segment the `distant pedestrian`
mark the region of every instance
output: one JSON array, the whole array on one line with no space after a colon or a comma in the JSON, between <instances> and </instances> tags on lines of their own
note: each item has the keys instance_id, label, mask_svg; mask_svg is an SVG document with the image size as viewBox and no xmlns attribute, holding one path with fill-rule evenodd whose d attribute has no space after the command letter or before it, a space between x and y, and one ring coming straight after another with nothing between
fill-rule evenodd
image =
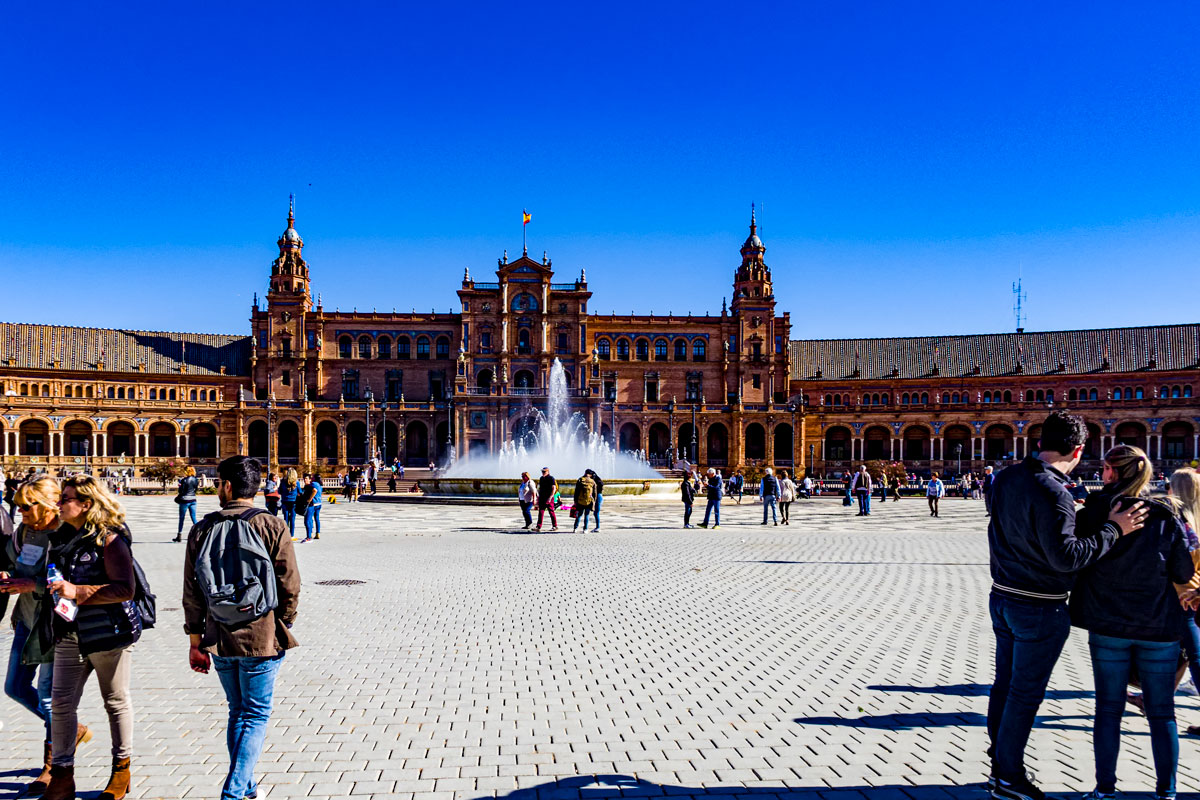
<instances>
[{"instance_id":1,"label":"distant pedestrian","mask_svg":"<svg viewBox=\"0 0 1200 800\"><path fill-rule=\"evenodd\" d=\"M587 533L588 515L591 511L595 502L595 484L591 477L585 472L577 481L573 493L572 515L575 520L573 530L578 530L581 518L583 522L583 532Z\"/></svg>"},{"instance_id":2,"label":"distant pedestrian","mask_svg":"<svg viewBox=\"0 0 1200 800\"><path fill-rule=\"evenodd\" d=\"M295 505L299 490L299 477L295 469L289 468L285 474L280 491L282 508L284 521L288 528L291 537L295 542Z\"/></svg>"},{"instance_id":3,"label":"distant pedestrian","mask_svg":"<svg viewBox=\"0 0 1200 800\"><path fill-rule=\"evenodd\" d=\"M541 531L545 513L549 509L552 526L552 531L557 531L557 524L554 505L559 489L555 478L551 475L548 467L543 467L538 484L537 498L538 506L538 518L535 530Z\"/></svg>"},{"instance_id":4,"label":"distant pedestrian","mask_svg":"<svg viewBox=\"0 0 1200 800\"><path fill-rule=\"evenodd\" d=\"M790 519L790 506L795 499L796 493L796 486L786 471L780 471L780 497L779 495L781 523L788 526Z\"/></svg>"},{"instance_id":5,"label":"distant pedestrian","mask_svg":"<svg viewBox=\"0 0 1200 800\"><path fill-rule=\"evenodd\" d=\"M991 512L991 495L992 489L995 479L994 471L992 466L986 466L985 473L982 482L982 491L985 504L986 515L990 516Z\"/></svg>"},{"instance_id":6,"label":"distant pedestrian","mask_svg":"<svg viewBox=\"0 0 1200 800\"><path fill-rule=\"evenodd\" d=\"M218 467L218 497L222 509L205 517L189 534L184 564L183 605L186 631L190 638L189 663L192 670L205 675L214 665L229 706L226 742L231 763L220 795L223 800L242 800L259 796L254 772L263 748L272 709L276 677L287 650L298 645L290 630L297 614L301 582L291 539L279 518L254 510L253 502L262 470L257 460L236 455L221 462ZM255 565L267 569L275 604L262 603L266 610L256 617L257 607L214 610L196 565L209 535L225 534L227 540L239 536L239 525L249 528L243 534L255 541L267 555ZM208 578L215 577L209 566Z\"/></svg>"},{"instance_id":7,"label":"distant pedestrian","mask_svg":"<svg viewBox=\"0 0 1200 800\"><path fill-rule=\"evenodd\" d=\"M398 475L400 480L404 480L405 476L405 469L404 464L397 461L397 469Z\"/></svg>"},{"instance_id":8,"label":"distant pedestrian","mask_svg":"<svg viewBox=\"0 0 1200 800\"><path fill-rule=\"evenodd\" d=\"M814 493L814 483L812 478L806 474L801 485L802 486L800 494L806 498L811 498Z\"/></svg>"},{"instance_id":9,"label":"distant pedestrian","mask_svg":"<svg viewBox=\"0 0 1200 800\"><path fill-rule=\"evenodd\" d=\"M4 480L4 489L3 502L9 506L8 512L10 517L15 519L16 506L15 501L15 493L21 482L15 474L8 474Z\"/></svg>"},{"instance_id":10,"label":"distant pedestrian","mask_svg":"<svg viewBox=\"0 0 1200 800\"><path fill-rule=\"evenodd\" d=\"M940 479L938 473L934 472L927 484L926 493L931 517L939 517L939 499L944 496L946 491L944 484Z\"/></svg>"},{"instance_id":11,"label":"distant pedestrian","mask_svg":"<svg viewBox=\"0 0 1200 800\"><path fill-rule=\"evenodd\" d=\"M695 496L695 486L693 482L693 474L686 474L680 484L681 497L684 507L683 528L688 529L694 528L690 523Z\"/></svg>"},{"instance_id":12,"label":"distant pedestrian","mask_svg":"<svg viewBox=\"0 0 1200 800\"><path fill-rule=\"evenodd\" d=\"M900 498L900 491L903 485L903 479L898 475L893 478L893 484L892 501L897 502ZM882 479L886 481L886 476Z\"/></svg>"},{"instance_id":13,"label":"distant pedestrian","mask_svg":"<svg viewBox=\"0 0 1200 800\"><path fill-rule=\"evenodd\" d=\"M870 505L872 486L872 479L865 465L861 465L858 472L854 475L849 487L851 494L857 498L859 506L858 516L865 516L870 515Z\"/></svg>"},{"instance_id":14,"label":"distant pedestrian","mask_svg":"<svg viewBox=\"0 0 1200 800\"><path fill-rule=\"evenodd\" d=\"M177 534L173 541L178 542L182 541L182 530L187 513L190 512L192 524L196 525L196 493L198 482L194 467L187 466L184 477L180 479L175 500L179 507L179 514Z\"/></svg>"},{"instance_id":15,"label":"distant pedestrian","mask_svg":"<svg viewBox=\"0 0 1200 800\"><path fill-rule=\"evenodd\" d=\"M722 480L719 472L710 467L707 471L706 490L707 502L704 520L700 525L701 528L708 528L711 514L714 519L713 530L720 527L720 505L723 492Z\"/></svg>"},{"instance_id":16,"label":"distant pedestrian","mask_svg":"<svg viewBox=\"0 0 1200 800\"><path fill-rule=\"evenodd\" d=\"M391 471L387 484L389 493L395 493L397 490L397 480L395 471Z\"/></svg>"},{"instance_id":17,"label":"distant pedestrian","mask_svg":"<svg viewBox=\"0 0 1200 800\"><path fill-rule=\"evenodd\" d=\"M306 538L301 540L300 544L308 541L311 537L311 528L308 521L307 511L312 498L311 479L310 475L306 474L302 477L297 491L297 495L293 509L293 514L305 521L307 533Z\"/></svg>"},{"instance_id":18,"label":"distant pedestrian","mask_svg":"<svg viewBox=\"0 0 1200 800\"><path fill-rule=\"evenodd\" d=\"M535 485L528 472L522 472L520 484L518 488L518 499L525 522L523 529L527 530L533 523L531 509L536 499L537 495Z\"/></svg>"},{"instance_id":19,"label":"distant pedestrian","mask_svg":"<svg viewBox=\"0 0 1200 800\"><path fill-rule=\"evenodd\" d=\"M736 495L737 499L737 504L740 504L744 493L744 486L745 480L744 476L740 470L737 470L730 479L730 496Z\"/></svg>"},{"instance_id":20,"label":"distant pedestrian","mask_svg":"<svg viewBox=\"0 0 1200 800\"><path fill-rule=\"evenodd\" d=\"M600 512L604 497L604 482L596 472L589 468L585 472L592 480L595 485L595 503L593 511L594 525L593 532L598 532L600 524Z\"/></svg>"},{"instance_id":21,"label":"distant pedestrian","mask_svg":"<svg viewBox=\"0 0 1200 800\"><path fill-rule=\"evenodd\" d=\"M372 462L367 469L367 475L370 489L370 493L373 497L377 492L377 466Z\"/></svg>"},{"instance_id":22,"label":"distant pedestrian","mask_svg":"<svg viewBox=\"0 0 1200 800\"><path fill-rule=\"evenodd\" d=\"M306 535L310 535L314 539L319 540L321 530L320 513L323 502L324 485L319 474L312 474L311 479L311 492L305 513L305 519Z\"/></svg>"},{"instance_id":23,"label":"distant pedestrian","mask_svg":"<svg viewBox=\"0 0 1200 800\"><path fill-rule=\"evenodd\" d=\"M774 476L773 469L768 467L760 482L759 493L763 506L763 518L762 525L766 525L768 512L769 509L774 525L778 525L777 503L780 495L780 487L778 479Z\"/></svg>"}]
</instances>

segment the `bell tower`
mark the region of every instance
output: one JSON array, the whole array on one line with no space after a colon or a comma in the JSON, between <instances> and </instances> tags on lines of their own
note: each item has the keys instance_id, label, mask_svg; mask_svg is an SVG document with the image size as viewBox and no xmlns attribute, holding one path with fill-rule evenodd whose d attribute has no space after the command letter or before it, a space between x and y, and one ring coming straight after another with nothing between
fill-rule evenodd
<instances>
[{"instance_id":1,"label":"bell tower","mask_svg":"<svg viewBox=\"0 0 1200 800\"><path fill-rule=\"evenodd\" d=\"M294 226L294 195L289 196L289 210L286 229L278 240L279 256L273 261L267 299L269 308L284 306L292 306L296 312L310 310L311 304L308 266L302 257L303 241Z\"/></svg>"},{"instance_id":2,"label":"bell tower","mask_svg":"<svg viewBox=\"0 0 1200 800\"><path fill-rule=\"evenodd\" d=\"M737 316L744 305L758 310L764 310L768 307L773 314L774 299L770 269L764 263L765 246L757 234L755 210L752 203L752 213L750 225L750 233L741 248L742 263L736 272L733 284L733 299L730 310Z\"/></svg>"}]
</instances>

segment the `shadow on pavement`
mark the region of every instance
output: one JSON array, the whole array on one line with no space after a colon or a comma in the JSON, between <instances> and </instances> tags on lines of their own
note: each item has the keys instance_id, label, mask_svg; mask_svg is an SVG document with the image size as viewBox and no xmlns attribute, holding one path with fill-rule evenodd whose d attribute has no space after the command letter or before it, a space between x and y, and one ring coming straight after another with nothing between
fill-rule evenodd
<instances>
[{"instance_id":1,"label":"shadow on pavement","mask_svg":"<svg viewBox=\"0 0 1200 800\"><path fill-rule=\"evenodd\" d=\"M830 788L791 788L783 786L748 787L732 785L726 786L688 786L654 783L619 773L564 778L499 795L500 800L587 800L591 798L654 797L745 797L786 800L812 799L817 800L936 800L951 800L957 798L976 800L986 796L979 785L943 785L917 786L905 785L861 786Z\"/></svg>"},{"instance_id":2,"label":"shadow on pavement","mask_svg":"<svg viewBox=\"0 0 1200 800\"><path fill-rule=\"evenodd\" d=\"M872 685L865 687L869 690L891 692L904 692L924 694L936 694L949 696L972 697L987 697L990 693L990 685L984 684L959 684L942 686L888 685ZM1087 699L1094 697L1094 692L1081 690L1047 690L1046 695L1046 700L1060 700Z\"/></svg>"}]
</instances>

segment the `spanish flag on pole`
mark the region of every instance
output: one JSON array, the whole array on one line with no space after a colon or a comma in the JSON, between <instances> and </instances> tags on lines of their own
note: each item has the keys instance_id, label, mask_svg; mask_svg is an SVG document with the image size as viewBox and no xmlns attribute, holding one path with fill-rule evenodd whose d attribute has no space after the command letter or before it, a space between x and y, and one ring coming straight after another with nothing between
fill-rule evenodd
<instances>
[{"instance_id":1,"label":"spanish flag on pole","mask_svg":"<svg viewBox=\"0 0 1200 800\"><path fill-rule=\"evenodd\" d=\"M523 209L523 225L529 224L531 220L531 215L527 211Z\"/></svg>"}]
</instances>

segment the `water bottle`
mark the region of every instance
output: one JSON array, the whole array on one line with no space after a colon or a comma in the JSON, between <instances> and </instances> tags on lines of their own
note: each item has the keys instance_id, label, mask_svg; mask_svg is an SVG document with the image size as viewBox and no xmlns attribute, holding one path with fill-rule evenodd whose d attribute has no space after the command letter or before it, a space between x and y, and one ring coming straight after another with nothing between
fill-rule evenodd
<instances>
[{"instance_id":1,"label":"water bottle","mask_svg":"<svg viewBox=\"0 0 1200 800\"><path fill-rule=\"evenodd\" d=\"M60 597L57 592L53 592L54 608L55 612L68 621L74 621L78 610L76 601ZM57 567L55 563L49 563L47 569L47 587L56 582L64 580L62 573Z\"/></svg>"}]
</instances>

